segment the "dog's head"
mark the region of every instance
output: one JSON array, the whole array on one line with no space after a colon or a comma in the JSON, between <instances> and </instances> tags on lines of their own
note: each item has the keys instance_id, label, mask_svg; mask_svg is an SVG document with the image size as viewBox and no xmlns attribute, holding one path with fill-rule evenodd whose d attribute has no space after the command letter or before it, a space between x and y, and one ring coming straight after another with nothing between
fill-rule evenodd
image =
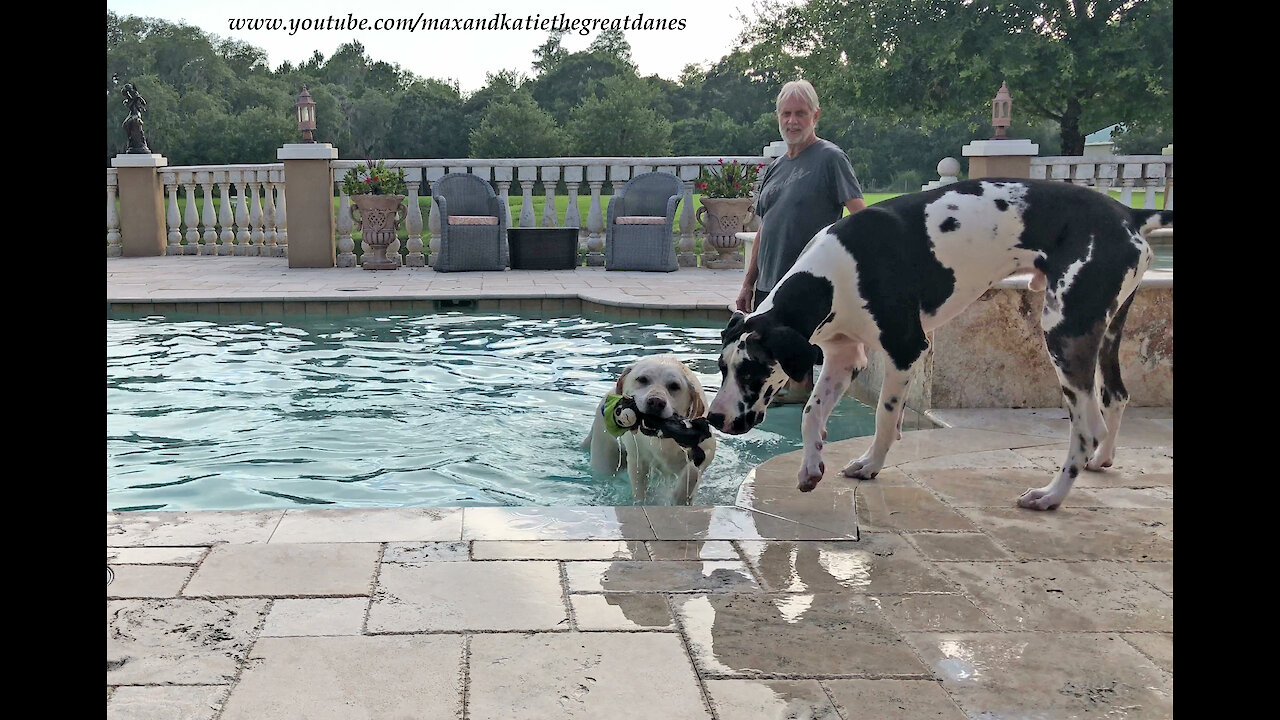
<instances>
[{"instance_id":1,"label":"dog's head","mask_svg":"<svg viewBox=\"0 0 1280 720\"><path fill-rule=\"evenodd\" d=\"M776 323L766 314L747 317L743 312L735 312L722 335L722 351L719 359L722 381L720 389L711 404L708 420L713 427L727 434L741 434L763 421L767 404L789 379L802 382L812 370L814 358L812 347L807 339L793 329Z\"/></svg>"},{"instance_id":2,"label":"dog's head","mask_svg":"<svg viewBox=\"0 0 1280 720\"><path fill-rule=\"evenodd\" d=\"M614 394L632 396L641 412L665 418L678 414L686 418L703 417L706 413L706 405L701 384L695 375L675 356L656 356L639 359L625 370L618 379Z\"/></svg>"}]
</instances>

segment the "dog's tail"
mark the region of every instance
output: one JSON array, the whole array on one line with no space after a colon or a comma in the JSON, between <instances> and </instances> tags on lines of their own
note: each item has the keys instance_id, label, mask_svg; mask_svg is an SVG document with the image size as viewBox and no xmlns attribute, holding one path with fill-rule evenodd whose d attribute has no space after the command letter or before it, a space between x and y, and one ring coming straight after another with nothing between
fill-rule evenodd
<instances>
[{"instance_id":1,"label":"dog's tail","mask_svg":"<svg viewBox=\"0 0 1280 720\"><path fill-rule=\"evenodd\" d=\"M1131 217L1133 224L1141 235L1146 236L1152 231L1158 229L1169 228L1173 226L1173 210L1131 209Z\"/></svg>"}]
</instances>

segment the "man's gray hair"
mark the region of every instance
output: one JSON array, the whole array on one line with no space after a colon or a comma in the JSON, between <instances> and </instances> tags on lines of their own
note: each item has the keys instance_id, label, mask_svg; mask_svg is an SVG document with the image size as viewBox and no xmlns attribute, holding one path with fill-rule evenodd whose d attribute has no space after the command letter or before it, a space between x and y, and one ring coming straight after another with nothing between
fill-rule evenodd
<instances>
[{"instance_id":1,"label":"man's gray hair","mask_svg":"<svg viewBox=\"0 0 1280 720\"><path fill-rule=\"evenodd\" d=\"M809 81L801 79L788 82L781 89L776 99L775 106L775 113L779 110L785 100L792 96L799 96L809 107L813 112L820 109L818 97L815 89Z\"/></svg>"}]
</instances>

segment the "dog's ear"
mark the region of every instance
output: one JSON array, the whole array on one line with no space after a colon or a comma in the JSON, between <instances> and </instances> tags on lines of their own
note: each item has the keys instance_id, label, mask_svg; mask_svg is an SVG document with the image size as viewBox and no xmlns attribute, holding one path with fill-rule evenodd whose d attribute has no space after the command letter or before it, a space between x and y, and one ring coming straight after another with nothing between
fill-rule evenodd
<instances>
[{"instance_id":1,"label":"dog's ear","mask_svg":"<svg viewBox=\"0 0 1280 720\"><path fill-rule=\"evenodd\" d=\"M775 327L764 333L761 339L766 349L780 364L785 373L793 380L799 382L804 380L812 372L816 354L808 339L789 327Z\"/></svg>"},{"instance_id":2,"label":"dog's ear","mask_svg":"<svg viewBox=\"0 0 1280 720\"><path fill-rule=\"evenodd\" d=\"M632 365L625 368L619 376L615 385L614 394L619 395L624 394L624 380L629 373L630 373L634 366Z\"/></svg>"},{"instance_id":3,"label":"dog's ear","mask_svg":"<svg viewBox=\"0 0 1280 720\"><path fill-rule=\"evenodd\" d=\"M727 343L739 335L746 318L746 314L740 311L735 310L730 319L728 324L721 334L722 345Z\"/></svg>"},{"instance_id":4,"label":"dog's ear","mask_svg":"<svg viewBox=\"0 0 1280 720\"><path fill-rule=\"evenodd\" d=\"M689 407L685 417L690 418L702 417L706 415L707 409L703 389L698 379L694 373L686 367L685 372L686 378L689 388L691 399Z\"/></svg>"}]
</instances>

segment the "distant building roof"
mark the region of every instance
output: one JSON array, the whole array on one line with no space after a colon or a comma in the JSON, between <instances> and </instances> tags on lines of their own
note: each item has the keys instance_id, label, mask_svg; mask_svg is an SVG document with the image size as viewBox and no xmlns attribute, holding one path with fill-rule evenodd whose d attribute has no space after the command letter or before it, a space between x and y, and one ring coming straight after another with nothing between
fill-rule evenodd
<instances>
[{"instance_id":1,"label":"distant building roof","mask_svg":"<svg viewBox=\"0 0 1280 720\"><path fill-rule=\"evenodd\" d=\"M1121 124L1116 123L1086 135L1085 140L1085 144L1100 143L1105 143L1112 142L1112 132L1121 127Z\"/></svg>"}]
</instances>

